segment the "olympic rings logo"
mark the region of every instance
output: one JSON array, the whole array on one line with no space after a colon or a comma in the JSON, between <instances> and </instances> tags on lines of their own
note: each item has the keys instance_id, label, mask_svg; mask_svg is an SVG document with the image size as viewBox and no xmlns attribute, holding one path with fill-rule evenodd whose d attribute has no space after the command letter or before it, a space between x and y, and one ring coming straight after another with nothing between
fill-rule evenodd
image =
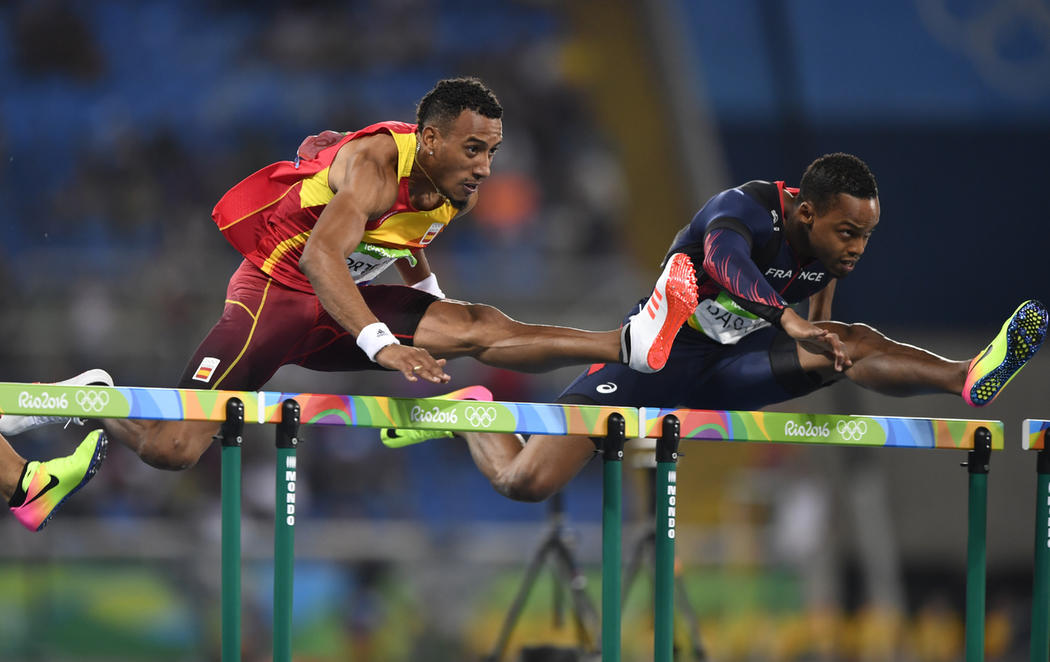
<instances>
[{"instance_id":1,"label":"olympic rings logo","mask_svg":"<svg viewBox=\"0 0 1050 662\"><path fill-rule=\"evenodd\" d=\"M495 407L481 407L469 406L464 411L467 421L474 427L490 427L496 420L497 413Z\"/></svg>"},{"instance_id":2,"label":"olympic rings logo","mask_svg":"<svg viewBox=\"0 0 1050 662\"><path fill-rule=\"evenodd\" d=\"M867 425L865 421L861 420L839 420L835 428L844 441L859 441L867 434Z\"/></svg>"},{"instance_id":3,"label":"olympic rings logo","mask_svg":"<svg viewBox=\"0 0 1050 662\"><path fill-rule=\"evenodd\" d=\"M75 396L76 401L85 412L102 412L105 407L109 404L110 397L107 391L78 391Z\"/></svg>"}]
</instances>

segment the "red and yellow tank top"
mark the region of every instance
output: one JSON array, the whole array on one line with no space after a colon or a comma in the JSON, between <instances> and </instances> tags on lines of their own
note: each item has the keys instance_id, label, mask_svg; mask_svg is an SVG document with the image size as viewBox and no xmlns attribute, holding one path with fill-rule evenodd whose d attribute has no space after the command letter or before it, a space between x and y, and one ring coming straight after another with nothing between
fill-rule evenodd
<instances>
[{"instance_id":1,"label":"red and yellow tank top","mask_svg":"<svg viewBox=\"0 0 1050 662\"><path fill-rule=\"evenodd\" d=\"M319 216L334 194L328 183L329 170L339 149L351 140L387 131L394 139L398 150L398 196L393 206L379 217L367 223L361 245L347 261L356 282L369 281L399 257L407 255L407 249L426 247L456 215L456 209L447 201L433 210L423 211L414 208L409 199L409 181L416 150L416 125L399 122L381 122L354 132L343 133L328 131L306 138L300 146L295 161L281 161L262 168L235 185L216 204L211 216L222 233L237 250L261 270L286 286L305 292L313 292L313 287L297 266L302 250Z\"/></svg>"}]
</instances>

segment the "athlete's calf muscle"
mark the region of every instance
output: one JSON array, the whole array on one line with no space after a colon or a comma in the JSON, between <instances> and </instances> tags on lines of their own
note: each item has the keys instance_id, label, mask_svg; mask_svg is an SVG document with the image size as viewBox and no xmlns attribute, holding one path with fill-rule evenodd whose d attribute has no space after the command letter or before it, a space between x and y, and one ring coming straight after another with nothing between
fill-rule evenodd
<instances>
[{"instance_id":1,"label":"athlete's calf muscle","mask_svg":"<svg viewBox=\"0 0 1050 662\"><path fill-rule=\"evenodd\" d=\"M183 470L193 467L210 444L219 427L217 423L206 421L156 421L111 419L103 422L109 435L137 453L142 460L155 468L167 470Z\"/></svg>"},{"instance_id":2,"label":"athlete's calf muscle","mask_svg":"<svg viewBox=\"0 0 1050 662\"><path fill-rule=\"evenodd\" d=\"M587 463L594 455L594 446L590 439L584 436L558 436L536 435L531 438L513 460L499 471L492 482L498 492L514 500L534 502L545 500L562 489Z\"/></svg>"}]
</instances>

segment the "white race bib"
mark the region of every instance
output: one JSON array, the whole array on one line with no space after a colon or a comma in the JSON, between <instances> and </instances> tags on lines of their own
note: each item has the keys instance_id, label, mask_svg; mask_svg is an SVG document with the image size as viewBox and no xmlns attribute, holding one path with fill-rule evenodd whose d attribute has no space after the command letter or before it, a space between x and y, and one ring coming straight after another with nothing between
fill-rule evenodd
<instances>
[{"instance_id":1,"label":"white race bib","mask_svg":"<svg viewBox=\"0 0 1050 662\"><path fill-rule=\"evenodd\" d=\"M361 243L353 253L346 258L347 266L356 284L372 280L396 261L401 258L408 258L414 266L415 260L408 249L387 248Z\"/></svg>"},{"instance_id":2,"label":"white race bib","mask_svg":"<svg viewBox=\"0 0 1050 662\"><path fill-rule=\"evenodd\" d=\"M689 321L689 325L704 332L708 336L721 344L735 344L744 337L762 328L770 326L769 322L756 316L740 307L723 292L715 300L705 299L700 302Z\"/></svg>"}]
</instances>

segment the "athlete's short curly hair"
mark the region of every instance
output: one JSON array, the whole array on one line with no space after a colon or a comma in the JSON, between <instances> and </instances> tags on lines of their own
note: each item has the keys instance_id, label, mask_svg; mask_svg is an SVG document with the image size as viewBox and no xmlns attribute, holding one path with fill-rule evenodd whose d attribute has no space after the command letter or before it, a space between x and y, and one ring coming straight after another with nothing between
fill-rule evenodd
<instances>
[{"instance_id":1,"label":"athlete's short curly hair","mask_svg":"<svg viewBox=\"0 0 1050 662\"><path fill-rule=\"evenodd\" d=\"M818 214L825 213L833 204L837 195L843 193L862 199L877 198L878 192L875 177L865 162L853 155L839 152L821 156L810 164L803 175L800 186L800 199L811 203Z\"/></svg>"},{"instance_id":2,"label":"athlete's short curly hair","mask_svg":"<svg viewBox=\"0 0 1050 662\"><path fill-rule=\"evenodd\" d=\"M441 79L434 88L423 97L417 108L417 122L420 127L427 125L444 125L455 120L463 110L472 110L485 117L492 119L500 119L503 113L503 109L495 95L479 79L472 77Z\"/></svg>"}]
</instances>

